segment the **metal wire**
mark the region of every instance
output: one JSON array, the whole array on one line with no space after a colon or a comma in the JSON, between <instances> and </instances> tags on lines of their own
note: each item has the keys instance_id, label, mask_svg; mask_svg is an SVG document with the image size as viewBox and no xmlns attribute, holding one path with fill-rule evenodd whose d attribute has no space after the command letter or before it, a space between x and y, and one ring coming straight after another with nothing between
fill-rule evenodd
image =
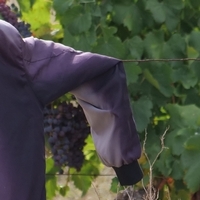
<instances>
[{"instance_id":1,"label":"metal wire","mask_svg":"<svg viewBox=\"0 0 200 200\"><path fill-rule=\"evenodd\" d=\"M127 60L121 60L124 62L174 62L175 60L175 62L179 61L177 62L184 61L200 61L200 58L175 58L173 59L137 59L139 60L135 59Z\"/></svg>"}]
</instances>

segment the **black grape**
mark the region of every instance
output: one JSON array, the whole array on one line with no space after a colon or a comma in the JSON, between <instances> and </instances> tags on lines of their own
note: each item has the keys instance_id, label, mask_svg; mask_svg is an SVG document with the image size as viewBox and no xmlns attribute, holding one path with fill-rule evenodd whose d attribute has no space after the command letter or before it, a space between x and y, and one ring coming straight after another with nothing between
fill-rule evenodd
<instances>
[{"instance_id":1,"label":"black grape","mask_svg":"<svg viewBox=\"0 0 200 200\"><path fill-rule=\"evenodd\" d=\"M7 5L6 4L6 0L0 0L0 14L3 20L4 20L8 22L14 26L19 32L22 36L23 37L30 37L32 34L30 30L31 27L30 24L17 20L19 19L21 15L16 5L15 4L11 4L11 6Z\"/></svg>"},{"instance_id":2,"label":"black grape","mask_svg":"<svg viewBox=\"0 0 200 200\"><path fill-rule=\"evenodd\" d=\"M46 107L44 110L44 132L51 149L52 156L54 160L54 164L62 168L66 166L75 168L79 171L83 165L84 159L83 148L85 144L85 140L90 132L90 129L81 106L75 106L71 103L63 103L56 106L58 107L53 109Z\"/></svg>"}]
</instances>

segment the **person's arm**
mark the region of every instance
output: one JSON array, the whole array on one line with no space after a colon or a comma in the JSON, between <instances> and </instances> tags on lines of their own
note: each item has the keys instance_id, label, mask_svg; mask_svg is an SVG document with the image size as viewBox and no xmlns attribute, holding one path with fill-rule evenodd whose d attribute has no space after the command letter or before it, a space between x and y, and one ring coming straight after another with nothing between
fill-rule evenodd
<instances>
[{"instance_id":1,"label":"person's arm","mask_svg":"<svg viewBox=\"0 0 200 200\"><path fill-rule=\"evenodd\" d=\"M137 183L142 177L142 173L137 161L141 153L140 143L131 111L126 83L126 78L122 62L114 58L88 52L79 52L69 47L50 41L40 40L32 37L24 40L25 44L24 59L26 72L32 88L39 101L44 105L49 103L67 92L72 92L76 97L79 103L83 108L86 116L91 128L91 131L98 154L103 163L108 166L113 167L120 181L121 185L131 185Z\"/></svg>"},{"instance_id":2,"label":"person's arm","mask_svg":"<svg viewBox=\"0 0 200 200\"><path fill-rule=\"evenodd\" d=\"M141 153L140 141L139 140L130 106L129 97L126 82L126 78L123 63L120 62L106 72L87 82L81 85L71 92L76 96L79 103L82 107L89 123L91 127L91 131L98 154L102 161L106 166L113 167L117 175L121 185L132 185L140 181L143 175L137 161Z\"/></svg>"}]
</instances>

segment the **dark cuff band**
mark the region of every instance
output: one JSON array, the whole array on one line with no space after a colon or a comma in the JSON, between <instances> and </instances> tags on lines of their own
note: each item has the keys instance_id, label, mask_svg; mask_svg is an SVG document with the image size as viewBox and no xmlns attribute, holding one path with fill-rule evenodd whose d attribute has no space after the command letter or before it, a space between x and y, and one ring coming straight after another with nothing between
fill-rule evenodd
<instances>
[{"instance_id":1,"label":"dark cuff band","mask_svg":"<svg viewBox=\"0 0 200 200\"><path fill-rule=\"evenodd\" d=\"M118 168L117 167L113 167L113 168L115 171L117 176L120 183L120 185L124 186L133 185L140 181L143 177L143 174L141 169L138 163L138 161L135 161L127 165L124 165Z\"/></svg>"}]
</instances>

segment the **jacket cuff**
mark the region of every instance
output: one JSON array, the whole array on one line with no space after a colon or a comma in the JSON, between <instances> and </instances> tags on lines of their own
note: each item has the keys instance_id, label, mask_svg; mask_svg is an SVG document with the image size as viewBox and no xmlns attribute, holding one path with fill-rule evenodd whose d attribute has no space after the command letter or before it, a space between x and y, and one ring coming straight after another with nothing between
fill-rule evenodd
<instances>
[{"instance_id":1,"label":"jacket cuff","mask_svg":"<svg viewBox=\"0 0 200 200\"><path fill-rule=\"evenodd\" d=\"M133 185L140 181L143 177L143 174L141 169L138 163L138 161L135 161L127 165L124 165L120 167L113 167L114 170L117 176L121 186L124 186Z\"/></svg>"}]
</instances>

